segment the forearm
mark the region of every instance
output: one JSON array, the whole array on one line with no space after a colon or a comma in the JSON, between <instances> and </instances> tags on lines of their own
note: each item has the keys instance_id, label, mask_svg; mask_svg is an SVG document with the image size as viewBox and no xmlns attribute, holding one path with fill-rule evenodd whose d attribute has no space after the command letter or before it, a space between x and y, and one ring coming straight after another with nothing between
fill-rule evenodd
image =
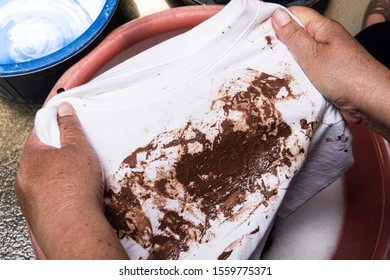
<instances>
[{"instance_id":1,"label":"forearm","mask_svg":"<svg viewBox=\"0 0 390 280\"><path fill-rule=\"evenodd\" d=\"M366 77L369 88L366 92L360 94L357 106L362 118L361 123L367 126L384 137L386 140L390 141L390 70L384 66L383 66L378 63L378 65L372 77Z\"/></svg>"},{"instance_id":2,"label":"forearm","mask_svg":"<svg viewBox=\"0 0 390 280\"><path fill-rule=\"evenodd\" d=\"M47 259L129 259L120 243L114 231L104 215L102 209L72 209L58 213L53 217L49 219L50 223L49 225L33 228L33 233L36 232L37 241Z\"/></svg>"}]
</instances>

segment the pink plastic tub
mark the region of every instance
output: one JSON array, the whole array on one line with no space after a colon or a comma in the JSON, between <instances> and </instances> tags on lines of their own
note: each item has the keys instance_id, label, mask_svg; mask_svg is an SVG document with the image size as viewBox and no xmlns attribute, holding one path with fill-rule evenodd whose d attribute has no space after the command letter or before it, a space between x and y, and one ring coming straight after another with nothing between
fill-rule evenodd
<instances>
[{"instance_id":1,"label":"pink plastic tub","mask_svg":"<svg viewBox=\"0 0 390 280\"><path fill-rule=\"evenodd\" d=\"M347 207L344 224L337 250L334 255L333 259L390 259L389 239L390 235L390 146L385 140L364 127L352 125L351 129L354 136L354 149L355 163L346 175L346 203ZM48 99L64 89L69 89L78 86L87 82L99 73L140 52L160 42L195 26L217 13L222 6L190 6L172 9L132 21L116 29L107 37L90 53L67 71L56 84L50 93ZM44 257L33 240L38 259Z\"/></svg>"}]
</instances>

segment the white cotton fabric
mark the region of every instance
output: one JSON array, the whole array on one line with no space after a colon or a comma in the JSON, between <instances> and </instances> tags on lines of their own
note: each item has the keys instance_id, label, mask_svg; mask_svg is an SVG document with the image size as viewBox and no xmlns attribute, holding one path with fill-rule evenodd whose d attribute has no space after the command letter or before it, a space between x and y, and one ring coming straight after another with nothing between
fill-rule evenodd
<instances>
[{"instance_id":1,"label":"white cotton fabric","mask_svg":"<svg viewBox=\"0 0 390 280\"><path fill-rule=\"evenodd\" d=\"M293 131L285 143L295 156L291 167L280 167L277 174L258 174L258 183L263 182L271 189L278 188L278 196L264 205L257 204L262 198L259 192L247 197L242 209L243 214L234 221L229 221L221 215L210 225L207 242L188 243L189 249L180 253L179 259L218 259L224 252L229 259L260 258L262 241L276 213L286 217L320 191L342 175L352 164L351 135L339 112L317 91L300 68L287 48L276 36L272 27L270 17L280 6L255 0L233 0L218 14L191 30L156 46L107 71L86 84L54 97L37 114L35 124L37 135L44 144L60 147L59 129L56 119L56 107L65 100L73 105L91 143L101 159L109 188L118 193L121 189L120 180L139 169L122 165L124 159L138 149L152 143L162 147L172 140L172 131L182 131L189 121L203 132L208 132L211 140L219 132L209 123L220 124L226 117L221 109L210 110L211 104L218 104L220 89L227 88L226 84L235 81L232 91L238 92L245 90L255 76L264 73L281 78L292 77L290 86L295 98L284 98L285 92L281 92L276 107ZM145 176L151 180L157 176L156 170L169 169L178 159L178 150L167 150L168 160L164 162L158 160L158 155L153 155L155 159L145 170ZM130 257L135 259L148 258L149 251L146 245L127 237L120 240ZM162 212L154 209L151 198L143 201L142 208L150 220L152 229L157 232ZM189 215L194 223L201 223L201 213L197 212L196 205L189 205L193 211L184 212L180 215ZM301 119L305 119L310 123L317 123L314 130L309 136L302 131ZM168 201L166 208L179 207L173 199ZM231 118L237 123L241 122L239 113ZM295 152L302 147L306 153Z\"/></svg>"}]
</instances>

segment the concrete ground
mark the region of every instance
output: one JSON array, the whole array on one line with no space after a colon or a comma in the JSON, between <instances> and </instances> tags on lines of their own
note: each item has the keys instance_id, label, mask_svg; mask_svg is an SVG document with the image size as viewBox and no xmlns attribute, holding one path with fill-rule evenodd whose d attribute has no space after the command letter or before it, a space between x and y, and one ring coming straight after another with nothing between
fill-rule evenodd
<instances>
[{"instance_id":1,"label":"concrete ground","mask_svg":"<svg viewBox=\"0 0 390 280\"><path fill-rule=\"evenodd\" d=\"M17 161L25 138L32 129L35 114L39 107L34 105L18 104L10 102L0 97L0 259L34 259L35 257L30 244L26 230L24 220L16 201L13 189L17 166ZM324 14L342 23L353 36L360 30L361 22L365 9L369 0L352 1L344 0L322 0L326 7L320 7L324 10ZM180 1L147 0L150 5L149 9L143 5L139 12L143 15L177 5ZM141 0L130 1L122 0L121 4L121 8L130 19L132 11L129 7L145 1Z\"/></svg>"}]
</instances>

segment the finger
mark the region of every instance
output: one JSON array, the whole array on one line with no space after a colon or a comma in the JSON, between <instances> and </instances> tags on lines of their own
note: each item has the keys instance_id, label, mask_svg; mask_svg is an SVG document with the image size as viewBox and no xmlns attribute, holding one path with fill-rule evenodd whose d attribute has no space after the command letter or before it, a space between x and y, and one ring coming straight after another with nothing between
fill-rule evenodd
<instances>
[{"instance_id":1,"label":"finger","mask_svg":"<svg viewBox=\"0 0 390 280\"><path fill-rule=\"evenodd\" d=\"M284 9L279 9L273 14L272 19L272 23L275 31L280 40L285 43L296 59L300 65L304 68L310 65L305 65L313 62L312 58L314 58L317 51L317 47L318 43L310 36L308 32L294 20L291 17Z\"/></svg>"},{"instance_id":2,"label":"finger","mask_svg":"<svg viewBox=\"0 0 390 280\"><path fill-rule=\"evenodd\" d=\"M327 42L338 33L343 32L344 34L346 30L342 26L342 25L335 21L322 15L318 12L310 8L299 6L294 6L289 8L290 12L299 19L302 24L311 37L318 42L323 42L323 43Z\"/></svg>"},{"instance_id":3,"label":"finger","mask_svg":"<svg viewBox=\"0 0 390 280\"><path fill-rule=\"evenodd\" d=\"M73 107L69 103L63 102L58 107L58 122L60 130L60 137L61 145L64 146L69 145L73 145L77 143L80 144L86 141L85 135L75 111Z\"/></svg>"},{"instance_id":4,"label":"finger","mask_svg":"<svg viewBox=\"0 0 390 280\"><path fill-rule=\"evenodd\" d=\"M297 17L311 37L318 41L321 41L321 38L316 38L316 36L321 34L322 33L318 32L323 26L323 25L329 21L329 19L325 17L316 11L312 9L306 7L298 6L294 6L289 8L290 12L295 16Z\"/></svg>"},{"instance_id":5,"label":"finger","mask_svg":"<svg viewBox=\"0 0 390 280\"><path fill-rule=\"evenodd\" d=\"M289 11L296 16L305 28L312 22L318 20L323 17L321 14L314 10L306 7L300 6L293 6L288 8Z\"/></svg>"}]
</instances>

